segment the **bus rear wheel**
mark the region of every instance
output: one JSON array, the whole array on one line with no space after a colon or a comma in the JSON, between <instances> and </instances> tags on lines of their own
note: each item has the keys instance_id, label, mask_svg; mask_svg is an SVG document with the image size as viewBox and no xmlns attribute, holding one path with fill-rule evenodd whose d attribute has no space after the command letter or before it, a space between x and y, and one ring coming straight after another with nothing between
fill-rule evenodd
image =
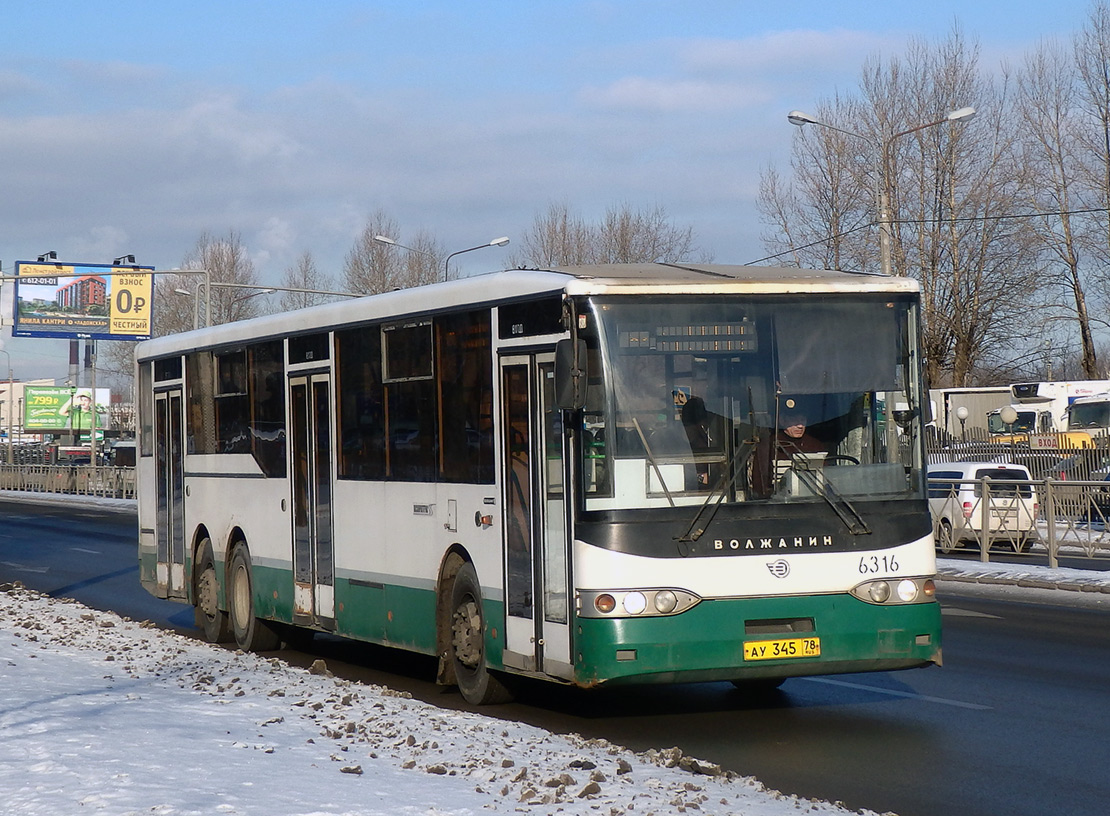
<instances>
[{"instance_id":1,"label":"bus rear wheel","mask_svg":"<svg viewBox=\"0 0 1110 816\"><path fill-rule=\"evenodd\" d=\"M485 652L485 625L480 586L473 566L468 562L461 567L453 582L451 596L451 653L455 676L460 692L466 701L474 705L486 705L506 702L511 699L511 695L503 683L486 667Z\"/></svg>"},{"instance_id":2,"label":"bus rear wheel","mask_svg":"<svg viewBox=\"0 0 1110 816\"><path fill-rule=\"evenodd\" d=\"M194 601L195 623L204 633L206 640L211 643L226 643L232 640L228 614L219 608L219 583L210 541L207 537L202 541L197 553L194 569Z\"/></svg>"},{"instance_id":3,"label":"bus rear wheel","mask_svg":"<svg viewBox=\"0 0 1110 816\"><path fill-rule=\"evenodd\" d=\"M275 630L265 622L256 617L253 605L253 582L249 554L246 547L241 544L234 548L230 563L228 586L228 601L232 630L236 644L245 651L272 651L280 648L281 640Z\"/></svg>"}]
</instances>

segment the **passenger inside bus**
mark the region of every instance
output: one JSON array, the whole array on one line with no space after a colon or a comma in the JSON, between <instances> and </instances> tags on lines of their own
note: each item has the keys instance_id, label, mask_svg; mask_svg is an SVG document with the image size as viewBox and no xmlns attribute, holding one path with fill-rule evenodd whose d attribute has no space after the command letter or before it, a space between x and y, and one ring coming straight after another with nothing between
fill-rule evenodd
<instances>
[{"instance_id":1,"label":"passenger inside bus","mask_svg":"<svg viewBox=\"0 0 1110 816\"><path fill-rule=\"evenodd\" d=\"M680 412L682 425L695 460L693 484L687 484L686 489L706 490L719 478L720 463L708 461L712 459L723 461L726 456L730 422L724 417L708 411L702 398L698 396L690 396L683 401Z\"/></svg>"}]
</instances>

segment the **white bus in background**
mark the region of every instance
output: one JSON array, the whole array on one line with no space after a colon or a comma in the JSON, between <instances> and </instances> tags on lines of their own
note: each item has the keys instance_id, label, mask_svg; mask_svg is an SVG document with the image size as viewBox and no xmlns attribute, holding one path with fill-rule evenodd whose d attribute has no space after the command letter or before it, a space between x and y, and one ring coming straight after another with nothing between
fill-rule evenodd
<instances>
[{"instance_id":1,"label":"white bus in background","mask_svg":"<svg viewBox=\"0 0 1110 816\"><path fill-rule=\"evenodd\" d=\"M991 411L988 417L989 429L992 435L1012 434L1042 434L1059 433L1072 430L1069 420L1069 408L1077 399L1110 392L1110 380L1081 380L1077 381L1050 381L1012 384L1010 388L1017 420L1009 424L1004 422L999 409Z\"/></svg>"},{"instance_id":2,"label":"white bus in background","mask_svg":"<svg viewBox=\"0 0 1110 816\"><path fill-rule=\"evenodd\" d=\"M701 681L778 685L785 677L913 668L941 663L940 609L935 597L935 554L925 488L918 284L912 279L777 267L635 264L510 271L345 301L150 340L138 346L140 578L151 594L192 604L206 638L264 651L320 631L434 655L439 679L476 704L505 699L508 675L582 686ZM822 451L803 450L772 430L801 414Z\"/></svg>"}]
</instances>

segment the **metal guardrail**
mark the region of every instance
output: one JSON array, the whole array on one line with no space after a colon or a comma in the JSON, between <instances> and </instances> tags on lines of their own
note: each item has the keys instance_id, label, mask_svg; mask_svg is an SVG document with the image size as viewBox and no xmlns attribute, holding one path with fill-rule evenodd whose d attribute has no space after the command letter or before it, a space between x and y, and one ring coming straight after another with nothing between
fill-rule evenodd
<instances>
[{"instance_id":1,"label":"metal guardrail","mask_svg":"<svg viewBox=\"0 0 1110 816\"><path fill-rule=\"evenodd\" d=\"M989 562L991 550L1017 552L1042 548L1047 551L1049 567L1058 568L1061 552L1075 551L1087 557L1110 557L1110 481L1066 481L1049 478L1029 481L1009 480L992 482L990 478L972 480L931 479L932 485L976 485L979 493L967 517L947 515L953 529L947 530L941 517L933 507L934 536L940 552L950 552L962 543L978 550L981 562ZM1028 511L1022 506L1014 508L1014 491L1023 487L1031 488L1036 505L1031 518L1022 516ZM931 505L938 504L935 487Z\"/></svg>"},{"instance_id":2,"label":"metal guardrail","mask_svg":"<svg viewBox=\"0 0 1110 816\"><path fill-rule=\"evenodd\" d=\"M130 467L79 465L52 465L22 464L18 465L0 465L0 490L15 490L45 493L82 495L115 498L136 498L135 469Z\"/></svg>"}]
</instances>

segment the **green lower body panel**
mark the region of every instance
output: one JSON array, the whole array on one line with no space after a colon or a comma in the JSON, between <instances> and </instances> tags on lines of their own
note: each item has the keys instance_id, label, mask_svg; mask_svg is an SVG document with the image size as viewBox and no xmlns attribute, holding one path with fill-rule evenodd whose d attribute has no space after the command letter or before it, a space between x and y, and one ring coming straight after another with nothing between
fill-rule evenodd
<instances>
[{"instance_id":1,"label":"green lower body panel","mask_svg":"<svg viewBox=\"0 0 1110 816\"><path fill-rule=\"evenodd\" d=\"M339 579L336 583L336 612L337 634L354 639L402 648L426 654L434 654L436 649L436 597L435 592L393 585L369 585Z\"/></svg>"},{"instance_id":2,"label":"green lower body panel","mask_svg":"<svg viewBox=\"0 0 1110 816\"><path fill-rule=\"evenodd\" d=\"M607 619L580 618L577 622L575 681L582 686L624 682L661 683L751 679L891 670L941 663L941 619L939 603L881 606L868 604L848 595L704 601L685 613L671 617ZM771 643L761 653L773 654L775 641L796 641L783 651L803 651L799 639L818 642L820 655L745 659L744 642Z\"/></svg>"}]
</instances>

